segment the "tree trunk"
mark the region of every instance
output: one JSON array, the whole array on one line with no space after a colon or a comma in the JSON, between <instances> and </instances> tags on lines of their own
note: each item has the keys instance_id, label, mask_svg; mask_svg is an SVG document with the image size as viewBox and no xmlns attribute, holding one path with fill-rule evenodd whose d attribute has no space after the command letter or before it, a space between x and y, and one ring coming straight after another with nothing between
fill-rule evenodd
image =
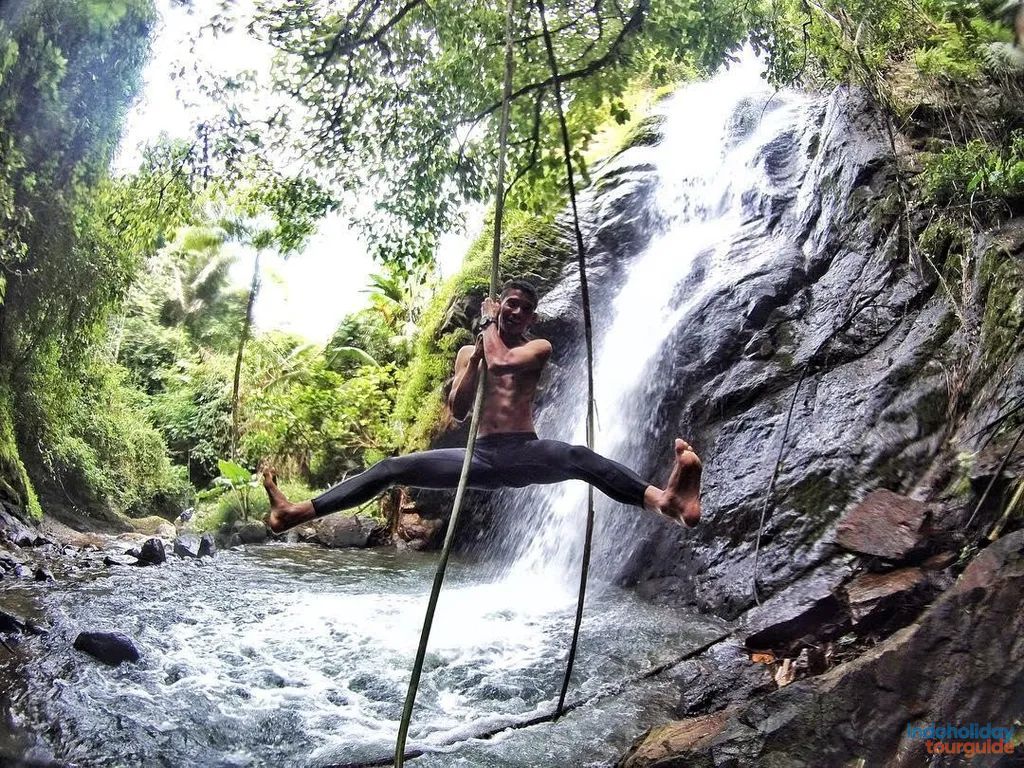
<instances>
[{"instance_id":1,"label":"tree trunk","mask_svg":"<svg viewBox=\"0 0 1024 768\"><path fill-rule=\"evenodd\" d=\"M257 249L244 321L240 336L234 372L232 405L231 460L237 459L237 448L239 436L238 424L240 379L244 348L249 336L252 322L254 304L260 288L260 260L261 252Z\"/></svg>"}]
</instances>

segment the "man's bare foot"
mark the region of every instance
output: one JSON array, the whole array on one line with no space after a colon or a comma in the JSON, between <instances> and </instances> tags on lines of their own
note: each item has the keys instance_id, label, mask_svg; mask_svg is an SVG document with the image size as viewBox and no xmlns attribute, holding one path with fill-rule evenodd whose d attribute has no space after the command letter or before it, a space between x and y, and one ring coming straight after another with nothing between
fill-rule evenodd
<instances>
[{"instance_id":1,"label":"man's bare foot","mask_svg":"<svg viewBox=\"0 0 1024 768\"><path fill-rule=\"evenodd\" d=\"M262 472L264 486L270 501L270 511L265 520L272 532L279 533L315 517L315 512L310 501L295 503L289 502L276 484L276 472L270 467L265 467Z\"/></svg>"},{"instance_id":2,"label":"man's bare foot","mask_svg":"<svg viewBox=\"0 0 1024 768\"><path fill-rule=\"evenodd\" d=\"M676 439L675 444L676 460L665 489L660 494L656 501L657 509L663 514L690 527L696 526L701 518L700 489L702 466L701 461L690 445L681 439Z\"/></svg>"}]
</instances>

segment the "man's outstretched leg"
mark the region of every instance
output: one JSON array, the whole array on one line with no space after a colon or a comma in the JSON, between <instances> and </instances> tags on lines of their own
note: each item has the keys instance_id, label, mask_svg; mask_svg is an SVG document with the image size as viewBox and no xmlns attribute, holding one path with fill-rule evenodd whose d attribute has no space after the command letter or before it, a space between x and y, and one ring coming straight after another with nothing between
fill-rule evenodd
<instances>
[{"instance_id":1,"label":"man's outstretched leg","mask_svg":"<svg viewBox=\"0 0 1024 768\"><path fill-rule=\"evenodd\" d=\"M274 472L270 469L263 470L263 483L269 497L271 509L266 521L273 532L278 533L317 517L360 506L394 485L407 485L426 488L453 488L457 485L466 451L459 448L425 451L384 459L363 472L333 487L311 500L296 502L289 501L277 486ZM470 470L470 481L478 481L488 467L475 457Z\"/></svg>"},{"instance_id":2,"label":"man's outstretched leg","mask_svg":"<svg viewBox=\"0 0 1024 768\"><path fill-rule=\"evenodd\" d=\"M690 445L680 438L675 440L675 462L665 489L660 489L652 485L648 486L644 493L644 502L645 506L689 527L696 526L701 517L700 490L702 467L701 461Z\"/></svg>"}]
</instances>

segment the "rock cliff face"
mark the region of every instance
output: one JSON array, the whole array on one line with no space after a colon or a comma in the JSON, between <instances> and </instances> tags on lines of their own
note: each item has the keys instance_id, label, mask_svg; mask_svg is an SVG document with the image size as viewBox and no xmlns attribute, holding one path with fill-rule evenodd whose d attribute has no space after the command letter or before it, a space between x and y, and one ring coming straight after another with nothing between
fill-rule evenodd
<instances>
[{"instance_id":1,"label":"rock cliff face","mask_svg":"<svg viewBox=\"0 0 1024 768\"><path fill-rule=\"evenodd\" d=\"M843 89L808 106L805 127L781 132L760 151L765 183L744 193L740 220L729 238L727 262L736 273L727 281L715 276L723 261L702 253L674 291L677 304L700 298L638 378L653 383L638 390L642 408L653 416L635 428L616 456L656 481L664 479L674 435L685 436L704 457L704 523L694 531L677 531L645 516L619 512L613 528L598 529L597 549L604 548L612 579L694 602L705 610L733 619L754 604L752 580L759 518L765 511L758 570L759 595L770 596L818 569L835 571L834 526L841 513L874 489L888 489L931 500L952 477L955 452L976 449L981 437L965 438L988 421L1012 395L1012 377L977 381L978 342L964 331L934 271L918 261L908 247L890 143L863 95ZM649 158L656 147L628 151L604 165L583 201L589 247L587 256L599 345L609 320L608 308L639 254L665 226L652 202L660 180ZM537 331L554 342L556 355L538 421L542 428L583 405L572 383L580 378L581 325L575 264L567 265L564 278L541 302L546 319ZM507 555L533 533L507 521L510 500L506 497L467 520L463 541L490 540L491 556ZM733 130L740 134L771 106L761 102L737 110ZM1009 257L1020 259L1020 241L1010 237ZM598 413L604 425L630 414Z\"/></svg>"}]
</instances>

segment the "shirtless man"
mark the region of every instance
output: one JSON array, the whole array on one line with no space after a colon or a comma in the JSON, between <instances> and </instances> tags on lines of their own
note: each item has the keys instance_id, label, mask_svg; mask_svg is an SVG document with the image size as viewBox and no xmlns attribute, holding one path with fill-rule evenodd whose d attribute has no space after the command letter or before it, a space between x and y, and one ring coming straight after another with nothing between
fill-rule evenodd
<instances>
[{"instance_id":1,"label":"shirtless man","mask_svg":"<svg viewBox=\"0 0 1024 768\"><path fill-rule=\"evenodd\" d=\"M487 362L485 397L469 477L469 487L487 489L552 483L581 478L617 501L658 512L673 521L691 527L699 523L701 462L689 445L679 438L675 442L675 458L665 490L645 481L633 471L586 448L552 440L537 439L532 412L538 379L553 350L549 341L529 338L528 331L535 318L537 292L529 282L513 279L504 285L498 302L488 298L482 305L483 329L475 345L464 346L458 353L448 404L455 419L464 421L471 409L477 382L479 361ZM428 488L456 488L466 451L462 448L433 450L388 458L312 500L290 503L276 486L272 470L264 470L263 481L272 505L267 522L276 534L316 517L364 504L394 484Z\"/></svg>"}]
</instances>

